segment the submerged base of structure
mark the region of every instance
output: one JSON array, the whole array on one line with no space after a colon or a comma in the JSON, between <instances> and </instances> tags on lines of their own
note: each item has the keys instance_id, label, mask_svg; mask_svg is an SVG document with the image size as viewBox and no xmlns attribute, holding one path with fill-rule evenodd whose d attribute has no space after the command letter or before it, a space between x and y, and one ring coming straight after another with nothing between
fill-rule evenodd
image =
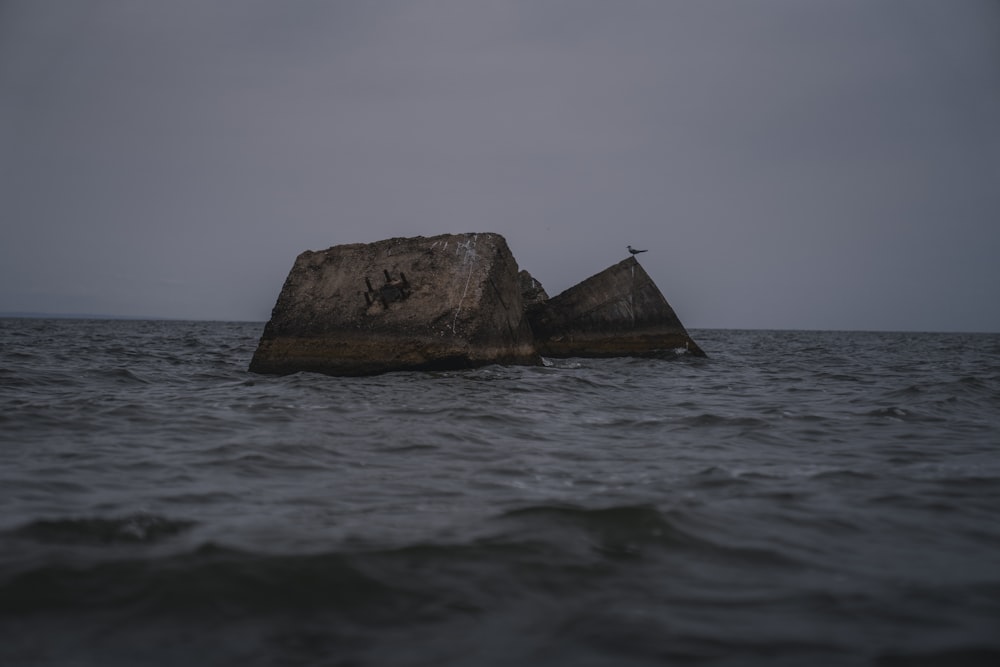
<instances>
[{"instance_id":1,"label":"submerged base of structure","mask_svg":"<svg viewBox=\"0 0 1000 667\"><path fill-rule=\"evenodd\" d=\"M281 375L304 371L340 376L363 376L395 371L440 371L469 369L491 364L520 365L541 365L541 359L533 347L525 346L518 350L491 348L480 348L474 352L435 342L407 337L406 342L389 335L375 337L339 336L335 339L319 337L279 337L261 341L249 367L250 372Z\"/></svg>"}]
</instances>

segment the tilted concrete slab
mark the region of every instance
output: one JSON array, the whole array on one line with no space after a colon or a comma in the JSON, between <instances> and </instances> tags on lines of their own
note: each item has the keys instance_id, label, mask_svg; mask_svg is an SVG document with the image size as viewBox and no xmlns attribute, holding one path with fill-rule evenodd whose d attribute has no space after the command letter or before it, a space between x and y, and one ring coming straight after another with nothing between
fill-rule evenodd
<instances>
[{"instance_id":1,"label":"tilted concrete slab","mask_svg":"<svg viewBox=\"0 0 1000 667\"><path fill-rule=\"evenodd\" d=\"M364 375L390 371L470 368L490 364L541 364L524 312L516 262L502 236L489 233L387 239L376 243L340 245L321 251L300 253L286 280L249 367L252 372L279 374L308 371L337 375Z\"/></svg>"},{"instance_id":2,"label":"tilted concrete slab","mask_svg":"<svg viewBox=\"0 0 1000 667\"><path fill-rule=\"evenodd\" d=\"M547 300L530 306L527 313L537 348L544 357L574 357L652 356L683 348L695 356L706 356L700 347L693 341L673 310L653 281L633 256Z\"/></svg>"}]
</instances>

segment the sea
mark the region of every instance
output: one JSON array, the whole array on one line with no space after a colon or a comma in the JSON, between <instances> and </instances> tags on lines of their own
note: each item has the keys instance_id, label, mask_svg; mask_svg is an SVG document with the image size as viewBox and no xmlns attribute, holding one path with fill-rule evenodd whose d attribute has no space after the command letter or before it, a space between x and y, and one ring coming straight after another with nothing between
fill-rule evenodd
<instances>
[{"instance_id":1,"label":"sea","mask_svg":"<svg viewBox=\"0 0 1000 667\"><path fill-rule=\"evenodd\" d=\"M441 666L839 665L918 666L1000 666L1000 334L691 330L708 357L557 359L538 367L488 367L454 372L400 372L365 378L340 378L308 373L265 377L246 370L264 323L0 319L0 664L14 666L220 665Z\"/></svg>"}]
</instances>

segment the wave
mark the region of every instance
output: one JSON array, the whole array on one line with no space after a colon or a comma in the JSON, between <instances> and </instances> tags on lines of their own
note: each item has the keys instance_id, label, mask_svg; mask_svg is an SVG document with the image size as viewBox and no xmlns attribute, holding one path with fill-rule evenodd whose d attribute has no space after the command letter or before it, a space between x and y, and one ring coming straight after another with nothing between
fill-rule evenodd
<instances>
[{"instance_id":1,"label":"wave","mask_svg":"<svg viewBox=\"0 0 1000 667\"><path fill-rule=\"evenodd\" d=\"M95 518L45 519L37 520L24 525L12 531L12 535L47 543L70 544L98 544L109 545L125 543L132 544L144 543L148 544L167 539L191 528L196 523L185 520L175 520L151 514L135 514L118 518Z\"/></svg>"},{"instance_id":2,"label":"wave","mask_svg":"<svg viewBox=\"0 0 1000 667\"><path fill-rule=\"evenodd\" d=\"M962 647L947 649L922 651L916 652L888 651L878 656L875 662L876 667L929 667L937 665L945 665L959 667L992 667L1000 663L1000 649L994 647L982 646L980 647Z\"/></svg>"},{"instance_id":3,"label":"wave","mask_svg":"<svg viewBox=\"0 0 1000 667\"><path fill-rule=\"evenodd\" d=\"M946 420L940 417L923 414L914 410L915 409L896 406L886 406L869 410L863 413L862 416L873 417L881 420L885 420L909 422L941 422Z\"/></svg>"},{"instance_id":4,"label":"wave","mask_svg":"<svg viewBox=\"0 0 1000 667\"><path fill-rule=\"evenodd\" d=\"M657 558L679 554L718 562L743 563L748 566L772 566L793 567L799 565L795 559L780 550L736 543L728 544L706 535L711 530L697 531L681 526L678 520L672 520L655 507L643 505L615 506L595 509L569 505L541 505L508 511L500 519L516 526L513 531L504 533L506 539L531 538L547 541L558 535L555 546L571 551L581 549L613 558Z\"/></svg>"},{"instance_id":5,"label":"wave","mask_svg":"<svg viewBox=\"0 0 1000 667\"><path fill-rule=\"evenodd\" d=\"M757 567L795 567L797 562L776 550L720 542L683 527L653 506L631 505L592 508L564 505L535 505L503 511L464 540L377 547L348 542L329 552L283 554L277 544L274 553L245 551L209 542L190 550L180 541L181 553L153 556L152 552L131 550L130 546L166 543L197 526L195 521L140 514L115 518L77 518L36 520L10 531L8 536L48 545L99 547L108 550L102 560L76 559L71 550L9 575L0 587L0 608L9 612L126 604L140 596L150 604L174 608L194 608L206 602L263 608L294 608L319 604L336 608L362 605L388 597L411 600L437 598L442 586L462 591L464 583L452 580L457 571L485 580L521 574L569 593L582 586L602 585L600 580L616 577L620 561L654 561L672 554ZM425 578L413 579L414 572L425 572Z\"/></svg>"},{"instance_id":6,"label":"wave","mask_svg":"<svg viewBox=\"0 0 1000 667\"><path fill-rule=\"evenodd\" d=\"M0 575L0 627L18 628L16 633L0 629L0 658L11 664L68 664L81 652L100 664L182 664L182 655L163 651L177 642L210 662L235 664L252 655L261 664L489 664L510 663L565 664L655 664L677 662L760 664L788 663L865 664L908 664L905 659L939 656L974 665L1000 651L983 624L943 647L941 640L891 651L857 644L868 621L901 628L933 623L940 613L949 613L952 626L997 613L996 590L932 583L902 586L895 598L875 597L865 582L829 584L826 575L781 553L782 546L749 546L696 527L698 517L642 504L595 507L542 503L503 510L460 540L378 546L347 542L312 554L238 550L212 541L165 556L121 548L137 542L165 543L192 527L193 522L140 515L103 520L81 519L30 522L15 531L21 538L66 543L80 539L112 548L110 557L97 563L50 559L20 572Z\"/></svg>"},{"instance_id":7,"label":"wave","mask_svg":"<svg viewBox=\"0 0 1000 667\"><path fill-rule=\"evenodd\" d=\"M767 420L756 417L746 416L728 416L709 413L703 413L698 415L681 419L680 422L688 426L697 427L733 426L737 427L750 428L764 427L770 424Z\"/></svg>"}]
</instances>

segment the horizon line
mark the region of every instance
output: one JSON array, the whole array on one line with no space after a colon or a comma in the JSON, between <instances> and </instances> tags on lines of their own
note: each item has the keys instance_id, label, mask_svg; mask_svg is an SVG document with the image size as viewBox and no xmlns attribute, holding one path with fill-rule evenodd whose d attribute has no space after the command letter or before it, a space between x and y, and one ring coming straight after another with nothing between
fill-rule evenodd
<instances>
[{"instance_id":1,"label":"horizon line","mask_svg":"<svg viewBox=\"0 0 1000 667\"><path fill-rule=\"evenodd\" d=\"M0 311L0 319L19 319L101 321L155 321L178 322L221 322L266 324L269 319L222 319L173 317L138 315L120 315L93 313L73 313L22 311ZM762 332L766 331L785 332L834 332L867 333L917 333L940 334L1000 334L1000 331L978 330L941 330L919 329L873 329L869 328L849 329L831 329L811 327L796 327L778 328L730 326L710 327L691 326L686 328L693 331L745 331Z\"/></svg>"}]
</instances>

